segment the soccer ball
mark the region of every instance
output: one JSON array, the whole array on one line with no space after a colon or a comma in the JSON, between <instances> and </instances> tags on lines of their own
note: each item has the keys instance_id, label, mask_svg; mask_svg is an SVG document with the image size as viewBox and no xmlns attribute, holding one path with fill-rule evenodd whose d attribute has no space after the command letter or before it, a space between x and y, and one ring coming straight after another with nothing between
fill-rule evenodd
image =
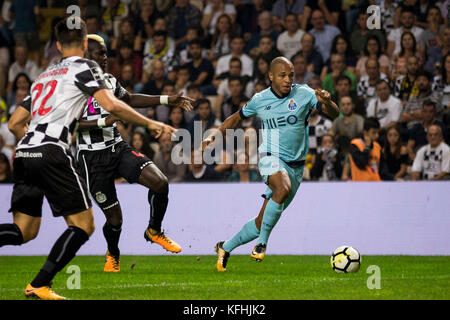
<instances>
[{"instance_id":1,"label":"soccer ball","mask_svg":"<svg viewBox=\"0 0 450 320\"><path fill-rule=\"evenodd\" d=\"M353 273L358 271L360 267L361 261L361 257L358 251L352 247L348 246L339 246L333 253L330 259L331 266L335 272L340 273Z\"/></svg>"}]
</instances>

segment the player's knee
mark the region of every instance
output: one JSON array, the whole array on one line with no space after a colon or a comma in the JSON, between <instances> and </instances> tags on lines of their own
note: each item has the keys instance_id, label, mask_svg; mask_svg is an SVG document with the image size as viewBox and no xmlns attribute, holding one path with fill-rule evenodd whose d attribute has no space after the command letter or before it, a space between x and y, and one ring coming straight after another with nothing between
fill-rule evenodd
<instances>
[{"instance_id":1,"label":"player's knee","mask_svg":"<svg viewBox=\"0 0 450 320\"><path fill-rule=\"evenodd\" d=\"M168 180L166 176L164 175L159 175L158 178L152 191L159 193L167 193L168 191Z\"/></svg>"},{"instance_id":2,"label":"player's knee","mask_svg":"<svg viewBox=\"0 0 450 320\"><path fill-rule=\"evenodd\" d=\"M283 185L281 186L275 190L274 191L274 198L276 198L279 202L280 203L284 202L288 197L291 191L291 187L288 185Z\"/></svg>"}]
</instances>

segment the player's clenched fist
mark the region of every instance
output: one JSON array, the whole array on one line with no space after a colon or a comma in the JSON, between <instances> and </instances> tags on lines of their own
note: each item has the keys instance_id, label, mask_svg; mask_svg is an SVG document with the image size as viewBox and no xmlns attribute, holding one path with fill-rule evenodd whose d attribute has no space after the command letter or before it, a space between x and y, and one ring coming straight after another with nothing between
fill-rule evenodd
<instances>
[{"instance_id":1,"label":"player's clenched fist","mask_svg":"<svg viewBox=\"0 0 450 320\"><path fill-rule=\"evenodd\" d=\"M325 90L322 90L316 89L315 92L317 98L319 102L320 102L323 104L329 104L331 100L331 96L330 93Z\"/></svg>"}]
</instances>

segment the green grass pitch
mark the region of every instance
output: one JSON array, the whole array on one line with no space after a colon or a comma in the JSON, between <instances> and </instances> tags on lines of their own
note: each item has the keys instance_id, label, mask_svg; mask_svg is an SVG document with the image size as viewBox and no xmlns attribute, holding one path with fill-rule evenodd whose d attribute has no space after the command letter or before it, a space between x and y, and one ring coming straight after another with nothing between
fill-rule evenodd
<instances>
[{"instance_id":1,"label":"green grass pitch","mask_svg":"<svg viewBox=\"0 0 450 320\"><path fill-rule=\"evenodd\" d=\"M450 256L363 256L361 269L356 274L336 274L329 265L329 256L287 256L267 255L262 263L251 261L249 256L235 255L230 258L227 272L219 273L215 271L216 256L177 256L121 256L121 273L103 273L104 256L77 256L69 265L76 265L80 267L81 283L81 290L67 289L67 281L72 274L66 273L67 268L58 274L53 283L56 292L71 299L107 299L202 300L216 299L221 300L236 299L240 300L343 299L450 299ZM0 299L24 299L23 291L26 285L35 275L45 260L45 256L19 257L0 256ZM378 265L381 272L380 289L368 289L367 280L372 274L365 273L369 265Z\"/></svg>"}]
</instances>

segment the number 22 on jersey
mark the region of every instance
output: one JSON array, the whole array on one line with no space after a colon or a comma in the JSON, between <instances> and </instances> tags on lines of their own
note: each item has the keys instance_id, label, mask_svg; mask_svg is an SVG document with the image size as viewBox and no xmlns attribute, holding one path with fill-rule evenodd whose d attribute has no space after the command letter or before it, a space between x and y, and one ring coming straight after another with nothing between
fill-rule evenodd
<instances>
[{"instance_id":1,"label":"number 22 on jersey","mask_svg":"<svg viewBox=\"0 0 450 320\"><path fill-rule=\"evenodd\" d=\"M40 116L44 116L52 109L51 105L47 107L45 106L54 93L58 82L57 80L52 80L44 84L40 83L36 84L32 90L32 94L37 92L32 101L32 117L34 117L37 111ZM44 90L45 97L43 96L40 103L39 108L35 108L37 102L41 97Z\"/></svg>"}]
</instances>

